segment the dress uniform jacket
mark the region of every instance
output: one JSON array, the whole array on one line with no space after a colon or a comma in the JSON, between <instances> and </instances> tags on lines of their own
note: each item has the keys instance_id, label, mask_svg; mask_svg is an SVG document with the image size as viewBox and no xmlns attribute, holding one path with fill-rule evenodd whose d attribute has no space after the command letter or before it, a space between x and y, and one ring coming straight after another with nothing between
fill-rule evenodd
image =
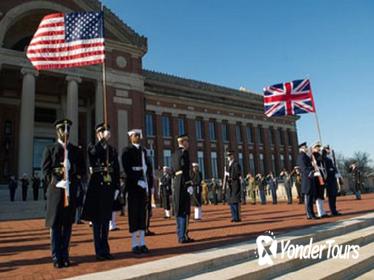
<instances>
[{"instance_id":1,"label":"dress uniform jacket","mask_svg":"<svg viewBox=\"0 0 374 280\"><path fill-rule=\"evenodd\" d=\"M336 178L337 170L332 160L332 159L327 156L324 156L323 159L326 170L327 176L326 183L326 187L327 193L330 197L330 195L334 195L336 196L338 191L337 180Z\"/></svg>"},{"instance_id":2,"label":"dress uniform jacket","mask_svg":"<svg viewBox=\"0 0 374 280\"><path fill-rule=\"evenodd\" d=\"M84 173L84 166L81 166L83 161L79 159L79 148L69 143L67 146L68 155L68 159L70 163L69 175L68 175L70 183L69 192L69 206L64 208L65 191L61 188L57 188L55 184L64 179L61 172L64 160L64 147L59 143L57 142L46 147L43 154L42 163L42 167L41 165L43 179L48 184L47 193L46 226L51 227L56 224L68 225L73 223L75 219L77 196L77 189L78 177Z\"/></svg>"},{"instance_id":3,"label":"dress uniform jacket","mask_svg":"<svg viewBox=\"0 0 374 280\"><path fill-rule=\"evenodd\" d=\"M196 172L193 171L191 174L191 177L193 189L193 194L192 205L195 207L200 207L202 204L202 184L201 186L202 180L202 174L200 171Z\"/></svg>"},{"instance_id":4,"label":"dress uniform jacket","mask_svg":"<svg viewBox=\"0 0 374 280\"><path fill-rule=\"evenodd\" d=\"M321 184L318 178L319 177L314 177L314 181L316 189L316 198L320 199L324 199L325 184ZM324 163L322 159L322 155L319 153L313 153L320 171L322 177L324 177L324 181L326 179L324 175L325 175L325 170Z\"/></svg>"},{"instance_id":5,"label":"dress uniform jacket","mask_svg":"<svg viewBox=\"0 0 374 280\"><path fill-rule=\"evenodd\" d=\"M190 163L188 151L183 149L184 148L179 147L173 155L172 164L173 171L175 176L173 180L174 200L174 204L175 212L177 216L188 215L190 214L190 209L191 205L190 200L190 195L187 190L190 185L191 187L190 174Z\"/></svg>"},{"instance_id":6,"label":"dress uniform jacket","mask_svg":"<svg viewBox=\"0 0 374 280\"><path fill-rule=\"evenodd\" d=\"M235 203L240 203L241 199L241 184L240 180L241 174L241 168L238 162L237 161L233 161L231 165L230 164L228 169L227 169L229 173L228 182L228 198L227 202L230 204Z\"/></svg>"},{"instance_id":7,"label":"dress uniform jacket","mask_svg":"<svg viewBox=\"0 0 374 280\"><path fill-rule=\"evenodd\" d=\"M121 156L122 163L126 176L125 190L128 195L129 228L131 233L140 230L146 230L147 200L148 202L147 190L138 185L138 181L148 182L148 194L150 194L153 182L153 179L149 172L153 169L150 163L147 159L146 151L143 147L139 146L139 148L131 144L131 145L125 148ZM145 175L142 158L142 153L143 153L147 171Z\"/></svg>"},{"instance_id":8,"label":"dress uniform jacket","mask_svg":"<svg viewBox=\"0 0 374 280\"><path fill-rule=\"evenodd\" d=\"M302 194L306 194L315 196L315 190L313 177L314 169L312 165L310 157L305 153L303 152L298 155L297 162L298 167L299 165L301 176L301 190Z\"/></svg>"},{"instance_id":9,"label":"dress uniform jacket","mask_svg":"<svg viewBox=\"0 0 374 280\"><path fill-rule=\"evenodd\" d=\"M94 223L100 223L111 220L115 191L119 190L120 184L120 174L117 151L113 147L107 144L105 145L99 141L95 145L91 144L88 148L88 153L90 176L88 184L86 198L81 218L85 220L91 221ZM110 175L110 180L105 181L105 177L105 176Z\"/></svg>"}]
</instances>

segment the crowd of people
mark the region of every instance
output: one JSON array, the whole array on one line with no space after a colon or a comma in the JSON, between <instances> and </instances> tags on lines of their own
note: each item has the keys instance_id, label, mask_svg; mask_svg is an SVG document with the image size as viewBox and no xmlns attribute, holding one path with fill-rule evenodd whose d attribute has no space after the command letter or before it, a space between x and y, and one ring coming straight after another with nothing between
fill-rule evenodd
<instances>
[{"instance_id":1,"label":"crowd of people","mask_svg":"<svg viewBox=\"0 0 374 280\"><path fill-rule=\"evenodd\" d=\"M305 204L307 220L328 217L322 203L327 194L331 216L342 215L336 209L336 198L338 194L339 174L334 162L331 158L329 145L322 148L321 143L315 143L310 150L305 143L301 143L297 164L290 173L284 168L277 176L272 172L265 174L244 174L233 150L227 152L224 176L222 180L216 179L204 180L198 163L189 161L189 139L187 135L180 135L177 139L179 145L173 155L171 166L164 166L158 173L154 172L151 160L141 143L142 132L139 128L128 131L130 145L119 154L109 143L110 135L110 125L103 123L96 125L96 143L90 144L87 153L69 142L70 128L73 124L70 120L64 119L55 123L57 139L55 143L47 146L44 151L41 167L42 178L35 174L32 179L34 199L38 200L38 192L42 184L45 191L46 205L46 225L51 231L51 249L53 265L57 268L70 267L69 246L73 223L81 223L88 221L93 230L93 240L95 256L98 261L112 260L109 243L109 231L118 230L117 215L125 215L126 208L131 242L131 249L134 254L147 254L149 250L144 237L156 234L150 230L152 212L156 199L164 209L164 219L170 219L174 216L177 228L176 233L178 243L189 243L195 241L189 235L188 227L190 218L200 222L203 218L202 205L207 204L217 204L221 202L229 205L232 224L241 222L240 205L249 202L254 205L258 202L265 205L270 197L273 204L278 204L278 186L282 183L288 204L293 203L293 186L296 188L298 204ZM355 182L355 192L357 199L361 199L360 186L361 175L357 165L353 164L351 169ZM27 188L30 183L26 174L20 180L23 201L27 199ZM9 182L10 196L13 202L18 182L12 175ZM317 211L315 215L314 204Z\"/></svg>"}]
</instances>

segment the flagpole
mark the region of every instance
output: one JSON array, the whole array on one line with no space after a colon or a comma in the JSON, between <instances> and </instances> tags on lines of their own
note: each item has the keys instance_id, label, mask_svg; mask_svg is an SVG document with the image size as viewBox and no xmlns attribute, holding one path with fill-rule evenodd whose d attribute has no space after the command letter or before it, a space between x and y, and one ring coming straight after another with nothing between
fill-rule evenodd
<instances>
[{"instance_id":1,"label":"flagpole","mask_svg":"<svg viewBox=\"0 0 374 280\"><path fill-rule=\"evenodd\" d=\"M314 111L314 117L315 123L317 130L319 138L319 142L320 142L322 146L322 139L319 119L318 117L317 110L315 104L314 98L311 87L310 78L310 74L306 75L306 79L308 79L309 80L310 88L312 94L311 94Z\"/></svg>"},{"instance_id":2,"label":"flagpole","mask_svg":"<svg viewBox=\"0 0 374 280\"><path fill-rule=\"evenodd\" d=\"M102 73L103 91L103 104L104 122L106 129L108 125L107 106L107 100L106 81L106 66L105 59L106 61L105 44L105 40L104 42L104 57L102 65ZM103 15L102 33L104 39L104 31L105 33L104 26L104 6L105 5L101 4L101 11Z\"/></svg>"}]
</instances>

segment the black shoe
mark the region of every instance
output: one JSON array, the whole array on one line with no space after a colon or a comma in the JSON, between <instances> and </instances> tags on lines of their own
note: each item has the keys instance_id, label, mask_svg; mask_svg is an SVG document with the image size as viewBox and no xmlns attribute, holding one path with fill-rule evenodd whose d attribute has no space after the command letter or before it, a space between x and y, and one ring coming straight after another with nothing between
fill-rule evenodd
<instances>
[{"instance_id":1,"label":"black shoe","mask_svg":"<svg viewBox=\"0 0 374 280\"><path fill-rule=\"evenodd\" d=\"M69 259L66 259L62 261L62 266L65 267L69 267L71 264Z\"/></svg>"},{"instance_id":2,"label":"black shoe","mask_svg":"<svg viewBox=\"0 0 374 280\"><path fill-rule=\"evenodd\" d=\"M53 261L53 264L54 268L58 268L58 269L63 267L63 265L61 261Z\"/></svg>"},{"instance_id":3,"label":"black shoe","mask_svg":"<svg viewBox=\"0 0 374 280\"><path fill-rule=\"evenodd\" d=\"M144 245L140 247L141 254L142 253L146 253L144 254L149 253L149 248L148 250L147 246Z\"/></svg>"},{"instance_id":4,"label":"black shoe","mask_svg":"<svg viewBox=\"0 0 374 280\"><path fill-rule=\"evenodd\" d=\"M332 214L332 216L341 216L343 214L339 212L335 212L337 213Z\"/></svg>"},{"instance_id":5,"label":"black shoe","mask_svg":"<svg viewBox=\"0 0 374 280\"><path fill-rule=\"evenodd\" d=\"M241 222L241 219L239 219L237 220L233 221L237 223Z\"/></svg>"},{"instance_id":6,"label":"black shoe","mask_svg":"<svg viewBox=\"0 0 374 280\"><path fill-rule=\"evenodd\" d=\"M132 252L135 254L141 254L141 250L139 246L136 246L132 248Z\"/></svg>"},{"instance_id":7,"label":"black shoe","mask_svg":"<svg viewBox=\"0 0 374 280\"><path fill-rule=\"evenodd\" d=\"M148 230L148 231L145 232L145 236L152 236L157 235L153 232Z\"/></svg>"},{"instance_id":8,"label":"black shoe","mask_svg":"<svg viewBox=\"0 0 374 280\"><path fill-rule=\"evenodd\" d=\"M106 259L104 256L100 255L96 255L96 260L99 261L105 261Z\"/></svg>"},{"instance_id":9,"label":"black shoe","mask_svg":"<svg viewBox=\"0 0 374 280\"><path fill-rule=\"evenodd\" d=\"M231 223L235 222L235 220L233 219L231 219Z\"/></svg>"},{"instance_id":10,"label":"black shoe","mask_svg":"<svg viewBox=\"0 0 374 280\"><path fill-rule=\"evenodd\" d=\"M322 218L326 218L330 216L327 214L325 214L320 217Z\"/></svg>"},{"instance_id":11,"label":"black shoe","mask_svg":"<svg viewBox=\"0 0 374 280\"><path fill-rule=\"evenodd\" d=\"M189 238L185 239L185 243L190 243L195 242L195 240L191 238L187 237Z\"/></svg>"},{"instance_id":12,"label":"black shoe","mask_svg":"<svg viewBox=\"0 0 374 280\"><path fill-rule=\"evenodd\" d=\"M108 253L109 254L104 255L104 258L107 260L113 260L114 259L113 255L112 255Z\"/></svg>"}]
</instances>

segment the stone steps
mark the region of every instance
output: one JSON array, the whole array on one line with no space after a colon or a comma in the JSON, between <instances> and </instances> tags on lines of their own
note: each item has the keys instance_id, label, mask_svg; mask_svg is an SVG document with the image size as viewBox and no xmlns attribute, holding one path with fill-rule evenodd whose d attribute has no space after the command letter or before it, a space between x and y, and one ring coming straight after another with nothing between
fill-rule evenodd
<instances>
[{"instance_id":1,"label":"stone steps","mask_svg":"<svg viewBox=\"0 0 374 280\"><path fill-rule=\"evenodd\" d=\"M84 275L72 278L77 280L94 279L187 279L265 279L269 279L290 273L310 264L309 260L305 261L296 260L292 259L276 260L274 266L259 266L256 255L257 249L255 240L249 240L248 242L212 249L194 253L185 254L174 257L118 269L102 272ZM374 241L374 212L363 216L333 223L315 226L293 231L276 237L277 240L290 240L292 244L307 245L312 237L314 245L327 239L333 238L340 244L355 244L354 241L363 246Z\"/></svg>"}]
</instances>

